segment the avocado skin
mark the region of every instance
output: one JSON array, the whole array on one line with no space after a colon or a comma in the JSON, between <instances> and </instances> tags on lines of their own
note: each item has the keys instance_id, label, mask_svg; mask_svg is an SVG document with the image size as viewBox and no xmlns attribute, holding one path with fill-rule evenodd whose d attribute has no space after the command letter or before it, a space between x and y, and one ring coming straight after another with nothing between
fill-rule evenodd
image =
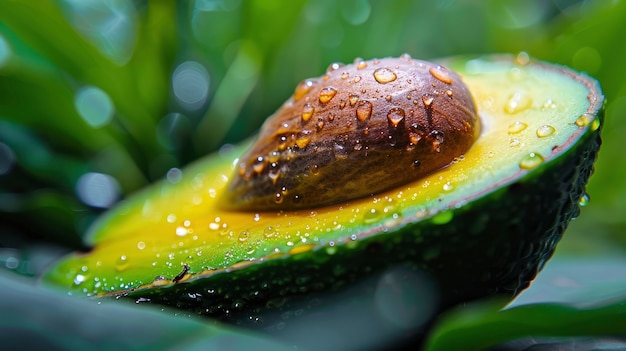
<instances>
[{"instance_id":1,"label":"avocado skin","mask_svg":"<svg viewBox=\"0 0 626 351\"><path fill-rule=\"evenodd\" d=\"M455 209L451 220L445 224L437 224L430 218L391 229L387 232L357 240L351 245L337 243L335 254L330 255L322 248L299 254L257 262L240 269L234 269L162 287L155 287L126 291L123 296L137 301L167 305L229 323L265 329L270 315L290 313L295 310L312 312L328 303L336 293L394 267L400 266L430 277L438 290L437 312L464 302L491 296L502 296L510 299L527 287L550 257L569 222L579 214L579 199L583 194L601 143L599 129L586 131L567 151L510 184L494 190ZM371 294L372 284L361 284L365 294ZM602 121L604 112L602 106L596 117Z\"/></svg>"}]
</instances>

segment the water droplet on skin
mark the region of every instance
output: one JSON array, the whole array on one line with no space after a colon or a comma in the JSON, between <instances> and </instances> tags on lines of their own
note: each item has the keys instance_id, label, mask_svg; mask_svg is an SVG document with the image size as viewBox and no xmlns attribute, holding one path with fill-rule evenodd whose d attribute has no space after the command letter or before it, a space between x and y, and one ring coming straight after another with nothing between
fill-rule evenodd
<instances>
[{"instance_id":1,"label":"water droplet on skin","mask_svg":"<svg viewBox=\"0 0 626 351\"><path fill-rule=\"evenodd\" d=\"M359 71L360 70L363 69L367 67L367 63L361 58L356 58L354 62L354 63Z\"/></svg>"},{"instance_id":2,"label":"water droplet on skin","mask_svg":"<svg viewBox=\"0 0 626 351\"><path fill-rule=\"evenodd\" d=\"M337 62L330 64L328 68L327 67L327 72L329 73L334 71L344 66L344 64L342 63Z\"/></svg>"},{"instance_id":3,"label":"water droplet on skin","mask_svg":"<svg viewBox=\"0 0 626 351\"><path fill-rule=\"evenodd\" d=\"M446 90L446 95L450 97L452 97L453 93L452 90L448 90L450 89Z\"/></svg>"},{"instance_id":4,"label":"water droplet on skin","mask_svg":"<svg viewBox=\"0 0 626 351\"><path fill-rule=\"evenodd\" d=\"M349 103L351 107L355 106L359 99L359 97L355 95L350 95L349 98Z\"/></svg>"},{"instance_id":5,"label":"water droplet on skin","mask_svg":"<svg viewBox=\"0 0 626 351\"><path fill-rule=\"evenodd\" d=\"M388 68L383 67L375 70L373 73L375 79L378 83L385 84L393 81L396 80L397 76L392 70Z\"/></svg>"},{"instance_id":6,"label":"water droplet on skin","mask_svg":"<svg viewBox=\"0 0 626 351\"><path fill-rule=\"evenodd\" d=\"M452 80L448 72L442 67L440 66L436 66L438 67L432 67L429 69L429 73L435 78L440 81L446 84L451 84Z\"/></svg>"},{"instance_id":7,"label":"water droplet on skin","mask_svg":"<svg viewBox=\"0 0 626 351\"><path fill-rule=\"evenodd\" d=\"M587 193L583 193L580 198L579 200L579 204L582 208L583 207L587 206L590 200L590 198L588 194Z\"/></svg>"},{"instance_id":8,"label":"water droplet on skin","mask_svg":"<svg viewBox=\"0 0 626 351\"><path fill-rule=\"evenodd\" d=\"M433 103L434 99L433 97L427 94L426 94L422 96L422 101L426 108L431 107L432 103Z\"/></svg>"},{"instance_id":9,"label":"water droplet on skin","mask_svg":"<svg viewBox=\"0 0 626 351\"><path fill-rule=\"evenodd\" d=\"M301 118L303 122L305 122L309 121L313 114L315 109L313 105L309 103L306 103L303 107L302 113L301 114Z\"/></svg>"},{"instance_id":10,"label":"water droplet on skin","mask_svg":"<svg viewBox=\"0 0 626 351\"><path fill-rule=\"evenodd\" d=\"M549 99L545 101L542 106L542 110L553 109L557 108L556 107L556 104L551 100L553 99Z\"/></svg>"},{"instance_id":11,"label":"water droplet on skin","mask_svg":"<svg viewBox=\"0 0 626 351\"><path fill-rule=\"evenodd\" d=\"M275 231L273 227L274 226L268 226L264 229L263 234L265 238L269 238L275 235L276 232Z\"/></svg>"},{"instance_id":12,"label":"water droplet on skin","mask_svg":"<svg viewBox=\"0 0 626 351\"><path fill-rule=\"evenodd\" d=\"M330 87L325 87L320 91L319 100L321 103L325 104L332 100L333 99L337 92L334 88Z\"/></svg>"},{"instance_id":13,"label":"water droplet on skin","mask_svg":"<svg viewBox=\"0 0 626 351\"><path fill-rule=\"evenodd\" d=\"M412 58L410 54L408 53L404 53L399 57L406 60L411 60Z\"/></svg>"},{"instance_id":14,"label":"water droplet on skin","mask_svg":"<svg viewBox=\"0 0 626 351\"><path fill-rule=\"evenodd\" d=\"M388 95L385 97L386 101L391 102L392 98L392 96L390 95Z\"/></svg>"},{"instance_id":15,"label":"water droplet on skin","mask_svg":"<svg viewBox=\"0 0 626 351\"><path fill-rule=\"evenodd\" d=\"M522 159L519 164L520 168L528 170L536 168L538 166L543 163L544 159L542 155L538 153L532 152L531 152Z\"/></svg>"},{"instance_id":16,"label":"water droplet on skin","mask_svg":"<svg viewBox=\"0 0 626 351\"><path fill-rule=\"evenodd\" d=\"M360 82L361 78L360 76L355 76L353 80L354 83L356 83Z\"/></svg>"},{"instance_id":17,"label":"water droplet on skin","mask_svg":"<svg viewBox=\"0 0 626 351\"><path fill-rule=\"evenodd\" d=\"M509 141L509 146L513 147L517 147L521 146L522 143L521 142L518 138L511 138Z\"/></svg>"},{"instance_id":18,"label":"water droplet on skin","mask_svg":"<svg viewBox=\"0 0 626 351\"><path fill-rule=\"evenodd\" d=\"M182 226L178 226L175 231L176 235L180 237L186 236L188 233L189 232L188 229Z\"/></svg>"},{"instance_id":19,"label":"water droplet on skin","mask_svg":"<svg viewBox=\"0 0 626 351\"><path fill-rule=\"evenodd\" d=\"M347 79L349 77L349 73L347 72L343 72L341 76L341 79Z\"/></svg>"},{"instance_id":20,"label":"water droplet on skin","mask_svg":"<svg viewBox=\"0 0 626 351\"><path fill-rule=\"evenodd\" d=\"M388 120L395 129L401 122L402 122L405 117L405 112L403 109L399 108L393 108L391 109L390 109L387 115Z\"/></svg>"},{"instance_id":21,"label":"water droplet on skin","mask_svg":"<svg viewBox=\"0 0 626 351\"><path fill-rule=\"evenodd\" d=\"M298 101L309 93L315 83L315 81L310 79L306 79L299 83L296 87L294 94L294 101Z\"/></svg>"},{"instance_id":22,"label":"water droplet on skin","mask_svg":"<svg viewBox=\"0 0 626 351\"><path fill-rule=\"evenodd\" d=\"M536 132L537 136L541 138L547 137L553 135L556 131L556 130L553 126L549 125L543 125L539 127Z\"/></svg>"},{"instance_id":23,"label":"water droplet on skin","mask_svg":"<svg viewBox=\"0 0 626 351\"><path fill-rule=\"evenodd\" d=\"M342 100L341 100L339 105L340 109L344 109L346 105L346 101Z\"/></svg>"},{"instance_id":24,"label":"water droplet on skin","mask_svg":"<svg viewBox=\"0 0 626 351\"><path fill-rule=\"evenodd\" d=\"M280 193L276 193L274 197L274 200L276 204L280 204L282 203L284 199L282 194Z\"/></svg>"},{"instance_id":25,"label":"water droplet on skin","mask_svg":"<svg viewBox=\"0 0 626 351\"><path fill-rule=\"evenodd\" d=\"M518 113L524 110L529 108L532 104L532 100L529 96L521 92L517 92L511 95L504 107L504 111L509 114L513 114Z\"/></svg>"},{"instance_id":26,"label":"water droplet on skin","mask_svg":"<svg viewBox=\"0 0 626 351\"><path fill-rule=\"evenodd\" d=\"M592 123L595 119L594 115L586 113L576 119L575 124L579 127L585 127Z\"/></svg>"},{"instance_id":27,"label":"water droplet on skin","mask_svg":"<svg viewBox=\"0 0 626 351\"><path fill-rule=\"evenodd\" d=\"M509 126L508 131L509 134L515 134L519 133L527 128L529 126L525 123L520 121L516 121Z\"/></svg>"},{"instance_id":28,"label":"water droplet on skin","mask_svg":"<svg viewBox=\"0 0 626 351\"><path fill-rule=\"evenodd\" d=\"M364 121L371 117L373 107L371 102L367 101L359 101L358 104L356 111L356 116L358 120L363 122Z\"/></svg>"}]
</instances>

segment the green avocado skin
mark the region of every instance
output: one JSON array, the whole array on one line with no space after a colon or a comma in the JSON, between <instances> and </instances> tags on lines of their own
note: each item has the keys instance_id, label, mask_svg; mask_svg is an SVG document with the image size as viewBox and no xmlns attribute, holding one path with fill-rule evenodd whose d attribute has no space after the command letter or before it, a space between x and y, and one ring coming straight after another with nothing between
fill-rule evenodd
<instances>
[{"instance_id":1,"label":"green avocado skin","mask_svg":"<svg viewBox=\"0 0 626 351\"><path fill-rule=\"evenodd\" d=\"M579 214L579 200L583 194L601 143L599 129L586 131L567 151L507 185L494 190L453 210L451 221L444 224L428 219L411 223L382 234L369 236L354 242L354 245L338 244L332 256L322 248L292 256L258 262L242 268L159 288L141 289L128 292L125 297L138 301L172 306L222 321L247 326L266 328L271 315L293 316L295 311L303 315L329 302L334 294L354 286L361 286L366 295L372 293L372 284L357 284L397 266L429 277L436 290L436 312L464 302L495 295L511 298L527 287L552 254L570 220ZM602 121L604 112L600 110L597 117Z\"/></svg>"}]
</instances>

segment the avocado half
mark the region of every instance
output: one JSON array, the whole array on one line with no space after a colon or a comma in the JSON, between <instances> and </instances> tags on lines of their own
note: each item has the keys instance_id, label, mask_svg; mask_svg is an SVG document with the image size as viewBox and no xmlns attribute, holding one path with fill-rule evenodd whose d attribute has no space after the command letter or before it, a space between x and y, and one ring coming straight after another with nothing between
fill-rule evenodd
<instances>
[{"instance_id":1,"label":"avocado half","mask_svg":"<svg viewBox=\"0 0 626 351\"><path fill-rule=\"evenodd\" d=\"M73 253L51 268L43 279L71 294L103 298L112 296L168 305L224 320L291 308L293 300L340 290L397 266L426 275L436 287L440 305L444 307L495 294L512 297L526 287L551 256L569 221L579 215L579 203L586 198L585 187L599 148L604 98L596 80L563 67L531 60L523 54L516 56L459 57L439 61L459 74L474 96L482 126L481 134L469 151L445 168L413 182L379 194L311 210L257 212L224 211L216 204L232 176L237 159L246 149L246 145L225 148L184 169L180 180L165 180L124 201L97 221L88 237L94 249L86 253Z\"/></svg>"}]
</instances>

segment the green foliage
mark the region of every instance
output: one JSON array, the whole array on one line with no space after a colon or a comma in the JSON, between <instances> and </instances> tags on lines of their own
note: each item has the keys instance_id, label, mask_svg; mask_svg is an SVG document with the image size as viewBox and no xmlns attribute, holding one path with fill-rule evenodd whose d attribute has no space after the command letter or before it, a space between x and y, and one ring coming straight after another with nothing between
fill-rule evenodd
<instances>
[{"instance_id":1,"label":"green foliage","mask_svg":"<svg viewBox=\"0 0 626 351\"><path fill-rule=\"evenodd\" d=\"M606 123L603 127L604 145L588 190L592 200L567 232L556 256L581 253L589 255L623 254L626 243L626 184L623 180L626 172L621 140L626 131L626 86L623 82L626 51L621 35L626 31L626 1L463 1L353 0L335 1L199 0L187 2L159 1L41 1L1 0L0 5L0 265L25 275L36 275L41 260L26 256L38 247L52 243L67 250L84 248L82 237L91 221L112 202L166 175L170 169L180 167L226 143L237 142L249 136L289 96L298 80L319 74L331 62L410 53L413 57L430 58L471 53L527 51L531 56L580 69L599 79L608 98ZM478 308L448 316L434 334L433 349L452 339L472 345L473 340L487 340L491 344L526 335L566 335L566 330L539 324L546 320L558 325L591 317L595 326L579 330L577 334L601 334L623 330L600 321L624 316L623 306L616 304L591 310L543 305L500 311ZM176 95L173 72L188 60L200 65L206 74L207 93L193 105ZM93 202L80 191L81 179L104 179L110 202ZM78 112L78 96L89 88L100 112L112 107L112 114L92 120ZM515 332L489 338L495 325ZM514 328L513 320L524 320L525 328ZM26 311L30 303L26 299L18 304ZM474 316L470 324L464 312ZM460 333L467 327L473 334Z\"/></svg>"}]
</instances>

